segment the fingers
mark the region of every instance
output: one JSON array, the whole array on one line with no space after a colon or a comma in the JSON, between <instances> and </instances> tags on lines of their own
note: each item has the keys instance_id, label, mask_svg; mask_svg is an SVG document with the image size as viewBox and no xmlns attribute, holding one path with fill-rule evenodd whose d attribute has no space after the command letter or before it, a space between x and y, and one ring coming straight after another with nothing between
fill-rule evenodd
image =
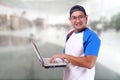
<instances>
[{"instance_id":1,"label":"fingers","mask_svg":"<svg viewBox=\"0 0 120 80\"><path fill-rule=\"evenodd\" d=\"M52 57L51 57L49 62L51 63L55 61L53 60L56 58Z\"/></svg>"},{"instance_id":2,"label":"fingers","mask_svg":"<svg viewBox=\"0 0 120 80\"><path fill-rule=\"evenodd\" d=\"M41 67L44 67L44 65L40 60L40 63Z\"/></svg>"},{"instance_id":3,"label":"fingers","mask_svg":"<svg viewBox=\"0 0 120 80\"><path fill-rule=\"evenodd\" d=\"M50 61L51 63L55 61L56 58L60 58L56 55L55 55L51 57Z\"/></svg>"},{"instance_id":4,"label":"fingers","mask_svg":"<svg viewBox=\"0 0 120 80\"><path fill-rule=\"evenodd\" d=\"M63 60L65 59L63 58L62 54L58 54L53 56L52 56L50 60L50 62L55 62L53 61L57 58L59 58Z\"/></svg>"}]
</instances>

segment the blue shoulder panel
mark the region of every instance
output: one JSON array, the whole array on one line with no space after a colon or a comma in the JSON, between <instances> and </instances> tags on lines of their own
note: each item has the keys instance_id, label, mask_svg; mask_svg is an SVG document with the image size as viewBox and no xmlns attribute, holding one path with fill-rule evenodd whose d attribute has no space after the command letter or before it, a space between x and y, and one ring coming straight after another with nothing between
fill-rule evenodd
<instances>
[{"instance_id":1,"label":"blue shoulder panel","mask_svg":"<svg viewBox=\"0 0 120 80\"><path fill-rule=\"evenodd\" d=\"M84 54L85 56L90 55L98 56L98 54L100 46L100 40L98 36L95 34L97 33L95 33L89 29L87 27L84 32L83 39L84 50Z\"/></svg>"}]
</instances>

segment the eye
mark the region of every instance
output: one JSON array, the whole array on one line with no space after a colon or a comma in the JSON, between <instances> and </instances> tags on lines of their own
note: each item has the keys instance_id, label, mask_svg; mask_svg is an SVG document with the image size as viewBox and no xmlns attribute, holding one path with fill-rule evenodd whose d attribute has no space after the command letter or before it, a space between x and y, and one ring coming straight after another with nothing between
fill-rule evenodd
<instances>
[{"instance_id":1,"label":"eye","mask_svg":"<svg viewBox=\"0 0 120 80\"><path fill-rule=\"evenodd\" d=\"M77 17L73 16L72 15L71 19L77 19Z\"/></svg>"},{"instance_id":2,"label":"eye","mask_svg":"<svg viewBox=\"0 0 120 80\"><path fill-rule=\"evenodd\" d=\"M80 19L82 19L86 16L81 15L77 17Z\"/></svg>"},{"instance_id":3,"label":"eye","mask_svg":"<svg viewBox=\"0 0 120 80\"><path fill-rule=\"evenodd\" d=\"M78 16L72 16L71 19L74 20L80 19L80 20L86 17L84 15L80 15Z\"/></svg>"}]
</instances>

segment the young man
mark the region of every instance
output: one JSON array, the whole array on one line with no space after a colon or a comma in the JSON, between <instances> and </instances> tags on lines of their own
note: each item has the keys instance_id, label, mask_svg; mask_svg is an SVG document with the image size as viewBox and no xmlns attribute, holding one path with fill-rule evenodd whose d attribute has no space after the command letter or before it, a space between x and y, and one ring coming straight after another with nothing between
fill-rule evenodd
<instances>
[{"instance_id":1,"label":"young man","mask_svg":"<svg viewBox=\"0 0 120 80\"><path fill-rule=\"evenodd\" d=\"M51 57L50 63L51 62L52 62L57 58L61 58L63 60L67 60L68 62L67 68L66 66L64 69L64 75L63 80L94 80L95 72L95 65L98 55L100 44L100 40L96 34L91 30L86 27L87 22L88 18L88 17L85 10L82 6L78 5L76 5L72 7L70 11L70 15L69 19L71 23L74 28L74 30L67 35L67 39L66 41L64 53L55 55Z\"/></svg>"}]
</instances>

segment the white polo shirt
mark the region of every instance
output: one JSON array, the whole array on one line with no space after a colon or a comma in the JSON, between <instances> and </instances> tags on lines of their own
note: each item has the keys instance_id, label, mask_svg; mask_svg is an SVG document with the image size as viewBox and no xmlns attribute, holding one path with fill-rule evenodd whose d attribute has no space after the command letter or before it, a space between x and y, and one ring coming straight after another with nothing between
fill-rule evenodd
<instances>
[{"instance_id":1,"label":"white polo shirt","mask_svg":"<svg viewBox=\"0 0 120 80\"><path fill-rule=\"evenodd\" d=\"M67 54L78 57L81 56L85 56L89 55L98 56L98 53L100 45L100 40L96 34L94 32L87 28L86 28L81 32L73 32L72 34L66 42L65 47L65 54ZM91 69L86 68L77 66L70 63L67 65L68 66L64 68L64 75L63 80L94 80L95 72L95 66Z\"/></svg>"}]
</instances>

